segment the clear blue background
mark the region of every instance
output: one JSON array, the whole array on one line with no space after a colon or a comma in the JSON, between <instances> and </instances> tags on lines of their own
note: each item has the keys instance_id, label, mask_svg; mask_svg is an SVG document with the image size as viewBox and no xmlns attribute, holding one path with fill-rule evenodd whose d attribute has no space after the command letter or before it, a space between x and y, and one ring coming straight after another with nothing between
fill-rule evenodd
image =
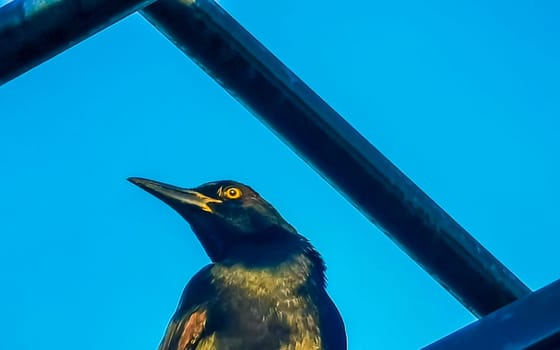
<instances>
[{"instance_id":1,"label":"clear blue background","mask_svg":"<svg viewBox=\"0 0 560 350\"><path fill-rule=\"evenodd\" d=\"M208 260L186 223L168 207L125 181L127 176L141 176L186 186L227 177L252 185L320 249L328 264L329 290L345 318L351 350L420 348L472 321L474 317L256 119L140 16L133 15L0 88L0 277L0 349L155 349L186 281ZM493 253L534 290L560 277L559 248L560 52L559 2L555 1L391 1L319 1L281 2L226 0L221 4Z\"/></svg>"}]
</instances>

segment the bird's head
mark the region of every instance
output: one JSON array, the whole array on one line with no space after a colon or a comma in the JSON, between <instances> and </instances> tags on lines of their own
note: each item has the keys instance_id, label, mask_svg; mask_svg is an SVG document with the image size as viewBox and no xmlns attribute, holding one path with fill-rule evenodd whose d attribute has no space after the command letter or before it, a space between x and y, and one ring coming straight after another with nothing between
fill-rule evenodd
<instances>
[{"instance_id":1,"label":"bird's head","mask_svg":"<svg viewBox=\"0 0 560 350\"><path fill-rule=\"evenodd\" d=\"M195 188L181 188L163 183L140 178L128 178L129 181L157 197L170 206L189 222L193 230L209 256L214 262L226 259L239 247L254 249L270 246L278 248L278 244L287 244L286 242L295 242L308 243L305 239L299 235L293 227L283 219L276 209L261 197L258 193L248 186L234 181L219 181L207 183Z\"/></svg>"}]
</instances>

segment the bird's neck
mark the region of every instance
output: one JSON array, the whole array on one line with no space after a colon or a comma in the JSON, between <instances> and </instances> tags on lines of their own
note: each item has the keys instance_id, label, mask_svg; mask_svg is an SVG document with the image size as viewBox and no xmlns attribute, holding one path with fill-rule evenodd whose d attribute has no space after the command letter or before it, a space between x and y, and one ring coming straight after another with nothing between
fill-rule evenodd
<instances>
[{"instance_id":1,"label":"bird's neck","mask_svg":"<svg viewBox=\"0 0 560 350\"><path fill-rule=\"evenodd\" d=\"M292 271L296 274L300 274L308 279L312 279L319 285L324 286L325 282L325 265L323 259L307 239L296 233L292 233L272 232L266 239L260 240L243 241L232 244L227 250L225 258L217 263L226 266L242 266L248 270Z\"/></svg>"}]
</instances>

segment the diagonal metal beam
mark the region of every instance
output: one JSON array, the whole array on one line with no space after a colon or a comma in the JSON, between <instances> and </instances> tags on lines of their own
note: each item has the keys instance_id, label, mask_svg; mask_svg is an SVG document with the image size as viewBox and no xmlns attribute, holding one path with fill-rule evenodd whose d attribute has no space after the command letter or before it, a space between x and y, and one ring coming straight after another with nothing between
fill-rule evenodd
<instances>
[{"instance_id":1,"label":"diagonal metal beam","mask_svg":"<svg viewBox=\"0 0 560 350\"><path fill-rule=\"evenodd\" d=\"M379 226L436 279L476 315L484 315L528 293L529 289L405 176L340 116L215 3L209 0L162 0L143 11L145 16L271 128L371 220ZM0 85L118 20L154 1L128 0L117 1L105 0L15 0L0 8Z\"/></svg>"},{"instance_id":2,"label":"diagonal metal beam","mask_svg":"<svg viewBox=\"0 0 560 350\"><path fill-rule=\"evenodd\" d=\"M455 221L317 95L217 4L210 0L160 0L140 12L155 26L270 128L372 221L400 246L430 274L472 312L478 316L486 315L529 293L529 289Z\"/></svg>"},{"instance_id":3,"label":"diagonal metal beam","mask_svg":"<svg viewBox=\"0 0 560 350\"><path fill-rule=\"evenodd\" d=\"M560 349L560 280L559 280L469 325L426 347L422 350L464 350L481 349L504 350L522 349L531 350L546 350Z\"/></svg>"},{"instance_id":4,"label":"diagonal metal beam","mask_svg":"<svg viewBox=\"0 0 560 350\"><path fill-rule=\"evenodd\" d=\"M12 79L99 31L155 1L156 0L13 0L0 8L0 86Z\"/></svg>"}]
</instances>

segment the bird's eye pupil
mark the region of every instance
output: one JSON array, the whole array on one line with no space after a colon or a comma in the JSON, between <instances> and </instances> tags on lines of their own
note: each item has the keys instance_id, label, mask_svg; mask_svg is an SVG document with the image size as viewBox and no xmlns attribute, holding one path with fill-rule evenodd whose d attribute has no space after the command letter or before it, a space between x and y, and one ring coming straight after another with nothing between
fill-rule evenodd
<instances>
[{"instance_id":1,"label":"bird's eye pupil","mask_svg":"<svg viewBox=\"0 0 560 350\"><path fill-rule=\"evenodd\" d=\"M242 195L242 191L239 189L234 187L226 189L223 193L223 196L228 199L237 199L241 197Z\"/></svg>"}]
</instances>

